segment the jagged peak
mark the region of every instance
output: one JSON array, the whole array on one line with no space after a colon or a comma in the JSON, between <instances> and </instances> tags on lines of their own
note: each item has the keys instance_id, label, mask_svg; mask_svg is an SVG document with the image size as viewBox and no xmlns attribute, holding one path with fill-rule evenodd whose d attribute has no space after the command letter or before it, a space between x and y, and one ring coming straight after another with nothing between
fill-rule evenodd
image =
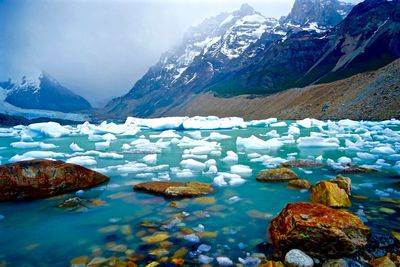
<instances>
[{"instance_id":1,"label":"jagged peak","mask_svg":"<svg viewBox=\"0 0 400 267\"><path fill-rule=\"evenodd\" d=\"M255 13L256 12L253 7L246 3L243 3L240 8L237 12L243 15L250 15Z\"/></svg>"}]
</instances>

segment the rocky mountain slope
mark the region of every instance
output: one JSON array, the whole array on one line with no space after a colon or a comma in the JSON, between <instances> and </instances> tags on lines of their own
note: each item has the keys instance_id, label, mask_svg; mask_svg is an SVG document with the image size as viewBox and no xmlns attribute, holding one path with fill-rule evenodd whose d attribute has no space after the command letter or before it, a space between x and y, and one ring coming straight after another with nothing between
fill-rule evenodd
<instances>
[{"instance_id":1,"label":"rocky mountain slope","mask_svg":"<svg viewBox=\"0 0 400 267\"><path fill-rule=\"evenodd\" d=\"M182 115L193 116L200 115L204 116L213 115L222 117L233 116L239 116L248 119L260 119L268 117L277 117L281 119L299 119L308 118L328 119L381 120L395 118L400 118L400 58L390 64L377 70L355 75L349 78L330 83L286 90L269 96L259 97L254 97L250 95L238 96L229 98L219 97L209 93L198 94L185 103L170 110L162 115Z\"/></svg>"},{"instance_id":2,"label":"rocky mountain slope","mask_svg":"<svg viewBox=\"0 0 400 267\"><path fill-rule=\"evenodd\" d=\"M66 112L76 112L91 109L91 105L87 100L64 87L57 81L45 72L42 72L33 78L29 78L23 77L20 82L16 82L9 80L5 82L0 82L0 87L1 101L23 109L35 109Z\"/></svg>"},{"instance_id":3,"label":"rocky mountain slope","mask_svg":"<svg viewBox=\"0 0 400 267\"><path fill-rule=\"evenodd\" d=\"M352 9L351 5L342 3L336 0L297 0L288 16L280 19L266 18L245 4L239 11L221 14L204 22L188 32L182 45L164 54L156 65L152 67L134 86L129 93L110 102L103 111L105 115L115 117L123 117L130 115L143 117L170 114L174 107L187 101L198 93L211 92L219 96L229 97L246 94L266 95L278 92L286 89L342 79L358 73L379 68L400 57L400 1L367 0Z\"/></svg>"}]
</instances>

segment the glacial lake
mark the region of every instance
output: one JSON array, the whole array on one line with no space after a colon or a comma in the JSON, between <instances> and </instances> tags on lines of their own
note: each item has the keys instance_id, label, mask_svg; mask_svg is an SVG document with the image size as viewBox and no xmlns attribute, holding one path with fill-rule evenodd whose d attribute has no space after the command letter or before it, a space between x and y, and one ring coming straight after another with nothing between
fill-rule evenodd
<instances>
[{"instance_id":1,"label":"glacial lake","mask_svg":"<svg viewBox=\"0 0 400 267\"><path fill-rule=\"evenodd\" d=\"M265 183L256 181L255 177L260 170L274 168L286 160L295 159L311 159L325 164L322 168L293 169L299 176L313 183L335 177L349 162L377 169L377 173L345 174L352 179L353 195L364 198L352 198L352 207L348 210L358 216L376 233L400 232L400 188L394 184L400 182L400 121L368 122L341 121L337 122L324 122L313 120L297 121L268 121L241 123L237 128L234 124L231 129L197 129L193 125L191 130L164 124L153 127L132 124L128 127L123 124L80 125L62 127L43 124L31 127L0 128L0 158L2 164L29 158L45 157L74 162L108 175L110 183L76 194L86 201L74 208L59 208L58 204L69 198L74 197L75 193L44 199L4 202L0 204L0 263L9 266L69 266L71 258L88 255L89 261L96 257L116 257L122 259L128 257L145 258L137 263L141 266L163 257L172 257L176 251L188 250L184 258L187 265L199 265L199 254L214 258L211 264L217 265L215 257L226 256L236 263L254 253L264 253L262 243L266 242L269 223L289 202L309 202L310 195L308 191L288 188L287 183ZM152 180L195 181L214 183L215 192L205 197L181 200L169 199L133 191L133 184ZM168 232L169 238L163 244L166 248L159 257L149 255L149 251L159 248L159 244L153 245L146 244L141 238L158 231ZM188 235L193 232L200 240L192 240ZM206 251L197 251L202 244L211 246L202 246Z\"/></svg>"}]
</instances>

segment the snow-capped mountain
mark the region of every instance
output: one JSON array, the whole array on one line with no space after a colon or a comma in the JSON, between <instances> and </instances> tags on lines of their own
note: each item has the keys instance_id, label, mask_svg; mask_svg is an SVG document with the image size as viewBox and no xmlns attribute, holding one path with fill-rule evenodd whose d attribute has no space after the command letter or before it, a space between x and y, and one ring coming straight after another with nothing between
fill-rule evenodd
<instances>
[{"instance_id":1,"label":"snow-capped mountain","mask_svg":"<svg viewBox=\"0 0 400 267\"><path fill-rule=\"evenodd\" d=\"M19 108L24 109L32 109L65 112L75 112L87 110L91 108L90 104L87 100L64 87L60 83L45 72L41 72L29 78L25 76L19 81L15 82L10 79L5 82L0 82L0 92L2 96L2 101Z\"/></svg>"},{"instance_id":2,"label":"snow-capped mountain","mask_svg":"<svg viewBox=\"0 0 400 267\"><path fill-rule=\"evenodd\" d=\"M198 26L190 29L185 36L181 45L165 53L157 64L152 67L133 87L127 95L112 100L105 108L105 113L120 116L132 115L139 116L161 116L171 108L183 104L196 94L209 91L224 97L242 94L269 94L289 88L303 86L322 81L343 78L371 68L378 68L398 57L396 50L399 27L397 27L399 1L367 0L351 11L352 5L335 0L296 0L289 15L280 19L268 18L257 12L248 5L244 5L237 11L230 13L224 13L206 20ZM369 53L369 47L376 52L372 45L386 38L393 40L381 46L387 55L382 62L372 64L358 65L358 56Z\"/></svg>"}]
</instances>

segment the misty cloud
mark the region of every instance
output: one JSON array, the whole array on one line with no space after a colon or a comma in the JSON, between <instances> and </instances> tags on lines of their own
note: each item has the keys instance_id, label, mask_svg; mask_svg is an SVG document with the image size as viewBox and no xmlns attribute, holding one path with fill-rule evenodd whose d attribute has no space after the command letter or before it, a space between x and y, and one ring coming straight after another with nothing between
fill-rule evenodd
<instances>
[{"instance_id":1,"label":"misty cloud","mask_svg":"<svg viewBox=\"0 0 400 267\"><path fill-rule=\"evenodd\" d=\"M18 78L37 70L44 70L61 82L64 86L85 97L95 105L101 105L111 98L127 93L137 79L141 77L151 65L155 64L162 53L179 43L185 31L208 17L238 9L243 2L247 2L258 11L267 16L279 17L289 12L294 0L251 0L247 1L233 0L180 0L169 1L155 0L127 1L119 0L115 1L97 0L88 1L80 0L62 0L56 1L48 0L22 1L2 0L0 4L0 81L9 77Z\"/></svg>"}]
</instances>

